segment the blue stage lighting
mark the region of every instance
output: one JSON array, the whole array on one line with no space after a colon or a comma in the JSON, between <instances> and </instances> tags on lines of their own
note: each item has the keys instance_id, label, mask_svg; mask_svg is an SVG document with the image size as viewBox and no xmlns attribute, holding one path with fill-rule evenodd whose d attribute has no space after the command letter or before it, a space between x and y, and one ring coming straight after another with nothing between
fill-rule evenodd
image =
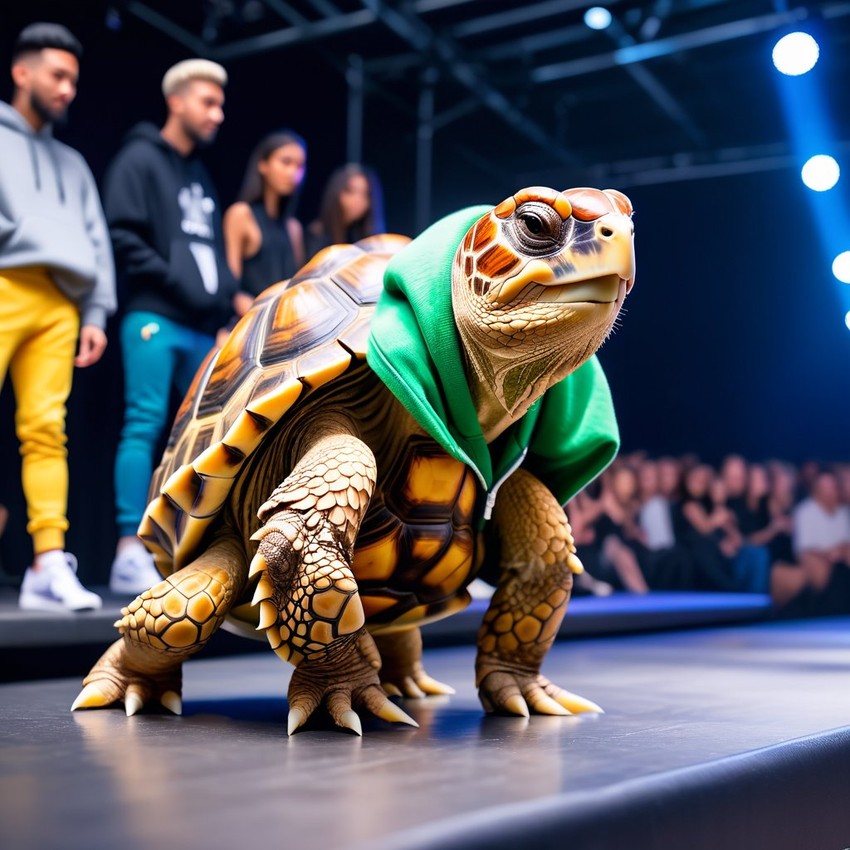
<instances>
[{"instance_id":1,"label":"blue stage lighting","mask_svg":"<svg viewBox=\"0 0 850 850\"><path fill-rule=\"evenodd\" d=\"M805 185L814 191L822 192L831 189L838 181L840 174L840 168L837 162L832 156L820 154L811 157L803 166L801 172L802 179Z\"/></svg>"},{"instance_id":2,"label":"blue stage lighting","mask_svg":"<svg viewBox=\"0 0 850 850\"><path fill-rule=\"evenodd\" d=\"M844 283L850 283L850 251L844 251L835 257L832 266L832 270L835 277L840 281Z\"/></svg>"},{"instance_id":3,"label":"blue stage lighting","mask_svg":"<svg viewBox=\"0 0 850 850\"><path fill-rule=\"evenodd\" d=\"M600 6L595 6L588 9L584 15L584 23L590 28L596 30L603 30L610 26L612 19L612 15L608 9Z\"/></svg>"},{"instance_id":4,"label":"blue stage lighting","mask_svg":"<svg viewBox=\"0 0 850 850\"><path fill-rule=\"evenodd\" d=\"M803 32L793 32L779 39L773 49L772 56L774 64L780 72L789 76L798 76L806 73L812 69L819 59L819 47L817 42L810 34Z\"/></svg>"}]
</instances>

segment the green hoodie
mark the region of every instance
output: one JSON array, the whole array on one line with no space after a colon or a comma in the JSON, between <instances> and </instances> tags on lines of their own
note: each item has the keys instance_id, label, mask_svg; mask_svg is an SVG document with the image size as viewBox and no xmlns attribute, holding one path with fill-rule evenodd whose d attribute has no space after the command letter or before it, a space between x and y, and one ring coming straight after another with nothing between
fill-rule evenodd
<instances>
[{"instance_id":1,"label":"green hoodie","mask_svg":"<svg viewBox=\"0 0 850 850\"><path fill-rule=\"evenodd\" d=\"M485 441L465 376L461 342L455 326L451 301L451 270L456 251L469 227L493 207L477 206L459 211L438 221L392 259L384 275L384 288L372 321L366 360L376 373L422 427L451 455L471 467L489 494L483 518L488 519L498 485L520 462L552 491L562 505L609 465L619 446L619 437L608 385L596 356L549 390L529 408L528 412L489 447Z\"/></svg>"}]
</instances>

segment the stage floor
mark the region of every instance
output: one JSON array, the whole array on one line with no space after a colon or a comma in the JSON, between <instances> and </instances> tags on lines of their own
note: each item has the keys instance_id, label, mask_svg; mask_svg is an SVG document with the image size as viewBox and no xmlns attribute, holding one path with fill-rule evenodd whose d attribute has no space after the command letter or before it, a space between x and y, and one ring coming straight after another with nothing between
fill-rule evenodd
<instances>
[{"instance_id":1,"label":"stage floor","mask_svg":"<svg viewBox=\"0 0 850 850\"><path fill-rule=\"evenodd\" d=\"M608 713L599 716L510 718L483 716L473 686L473 648L436 648L425 653L428 672L458 689L457 696L402 702L421 729L392 728L378 721L364 722L364 738L320 727L286 738L286 690L290 669L271 654L195 660L185 666L184 717L148 713L127 719L121 709L69 713L69 707L80 686L77 678L0 685L0 845L7 850L77 850L83 848L289 848L339 850L516 846L523 829L551 825L525 845L530 847L611 848L703 847L701 840L676 845L673 813L694 805L709 826L700 827L702 838L713 842L710 829L733 828L728 799L710 800L721 788L744 796L772 781L779 783L770 800L744 799L740 843L728 838L722 846L839 850L850 845L850 675L850 617L563 641L555 645L543 669L555 682L601 703ZM826 845L805 817L823 821L810 797L836 811L829 840L847 828L846 843ZM647 831L639 836L626 821L619 816L635 807ZM813 843L796 843L784 819L804 830ZM626 845L610 843L632 829L632 840ZM691 787L694 799L675 802Z\"/></svg>"}]
</instances>

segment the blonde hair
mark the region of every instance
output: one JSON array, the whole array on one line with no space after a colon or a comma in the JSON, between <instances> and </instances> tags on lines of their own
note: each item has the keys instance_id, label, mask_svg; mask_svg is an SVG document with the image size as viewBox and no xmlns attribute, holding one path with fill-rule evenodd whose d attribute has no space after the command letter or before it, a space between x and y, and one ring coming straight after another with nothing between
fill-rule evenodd
<instances>
[{"instance_id":1,"label":"blonde hair","mask_svg":"<svg viewBox=\"0 0 850 850\"><path fill-rule=\"evenodd\" d=\"M226 86L228 80L227 73L221 65L209 60L196 58L181 61L169 68L162 80L162 92L165 99L177 92L178 89L186 83L195 80L204 80L216 83L222 87Z\"/></svg>"}]
</instances>

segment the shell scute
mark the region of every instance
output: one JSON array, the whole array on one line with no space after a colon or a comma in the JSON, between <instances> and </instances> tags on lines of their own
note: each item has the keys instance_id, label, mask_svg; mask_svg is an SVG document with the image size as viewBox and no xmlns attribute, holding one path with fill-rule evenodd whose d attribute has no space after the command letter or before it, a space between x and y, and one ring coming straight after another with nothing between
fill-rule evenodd
<instances>
[{"instance_id":1,"label":"shell scute","mask_svg":"<svg viewBox=\"0 0 850 850\"><path fill-rule=\"evenodd\" d=\"M209 529L228 497L233 480L276 423L311 392L342 374L356 361L364 360L370 318L382 287L383 272L390 257L410 241L405 237L386 235L364 239L354 245L333 246L320 252L293 279L273 284L261 293L220 350L210 352L199 369L175 419L162 462L152 477L151 500L139 528L139 535L153 554L155 562L163 576L180 569L196 557Z\"/></svg>"}]
</instances>

